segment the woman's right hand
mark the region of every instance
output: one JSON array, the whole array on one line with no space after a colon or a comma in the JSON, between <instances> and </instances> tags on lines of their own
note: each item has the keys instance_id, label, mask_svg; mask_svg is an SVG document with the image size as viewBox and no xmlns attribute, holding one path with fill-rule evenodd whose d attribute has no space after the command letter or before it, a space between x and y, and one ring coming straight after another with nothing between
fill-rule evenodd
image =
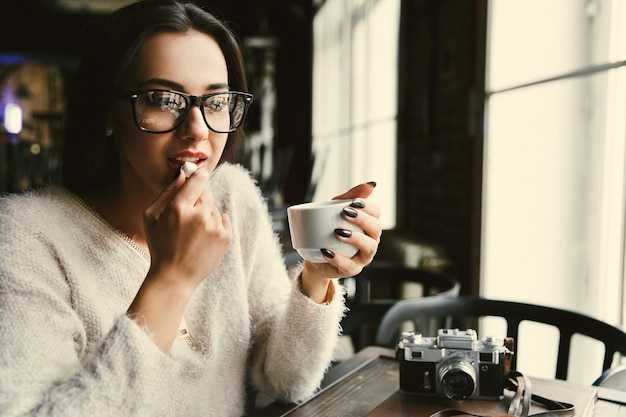
<instances>
[{"instance_id":1,"label":"woman's right hand","mask_svg":"<svg viewBox=\"0 0 626 417\"><path fill-rule=\"evenodd\" d=\"M213 195L205 188L210 174L201 168L185 180L185 175L181 173L158 197L155 201L144 213L144 228L151 257L151 274L155 274L159 279L173 280L180 285L190 285L193 289L216 268L230 247L232 236L231 226L228 216L220 212L214 204Z\"/></svg>"},{"instance_id":2,"label":"woman's right hand","mask_svg":"<svg viewBox=\"0 0 626 417\"><path fill-rule=\"evenodd\" d=\"M205 187L208 180L208 173L204 170L198 170L185 181L184 175L179 175L158 197L155 201L144 213L144 227L151 257L151 265L147 276L128 310L128 314L151 334L156 344L165 352L169 351L175 338L188 301L197 287L218 265L229 249L232 239L232 231L230 221L227 215L219 212L214 203L213 196Z\"/></svg>"}]
</instances>

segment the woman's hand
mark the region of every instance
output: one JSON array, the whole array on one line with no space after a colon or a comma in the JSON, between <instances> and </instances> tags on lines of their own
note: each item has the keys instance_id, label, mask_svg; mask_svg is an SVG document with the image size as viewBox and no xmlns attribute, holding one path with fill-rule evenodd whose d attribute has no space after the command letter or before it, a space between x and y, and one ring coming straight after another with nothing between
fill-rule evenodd
<instances>
[{"instance_id":1,"label":"woman's hand","mask_svg":"<svg viewBox=\"0 0 626 417\"><path fill-rule=\"evenodd\" d=\"M232 236L231 224L227 215L220 213L214 204L213 196L205 187L209 177L205 170L198 170L185 181L185 176L181 175L161 193L155 201L144 213L144 227L151 257L151 265L147 276L127 312L132 317L151 334L158 347L165 352L169 351L175 338L187 304L196 288L218 265L230 247Z\"/></svg>"},{"instance_id":2,"label":"woman's hand","mask_svg":"<svg viewBox=\"0 0 626 417\"><path fill-rule=\"evenodd\" d=\"M170 186L163 191L155 201L144 213L144 228L151 256L151 273L157 275L160 279L171 280L180 285L188 285L193 289L216 268L230 247L232 236L231 226L228 216L219 212L214 203L213 195L205 188L209 177L207 170L198 170L186 180L184 175L179 175Z\"/></svg>"},{"instance_id":3,"label":"woman's hand","mask_svg":"<svg viewBox=\"0 0 626 417\"><path fill-rule=\"evenodd\" d=\"M328 263L315 263L305 260L302 275L302 291L315 301L319 303L328 301L332 294L328 294L330 279L346 277L357 275L367 265L372 261L377 250L382 232L382 226L379 219L380 213L380 207L373 201L367 199L373 192L376 183L366 183L355 186L345 193L337 196L332 199L353 199L352 204L344 210L343 217L349 222L362 229L364 233L353 233L349 236L342 236L336 233L336 238L355 247L360 250L351 259L339 254L328 251L322 253Z\"/></svg>"}]
</instances>

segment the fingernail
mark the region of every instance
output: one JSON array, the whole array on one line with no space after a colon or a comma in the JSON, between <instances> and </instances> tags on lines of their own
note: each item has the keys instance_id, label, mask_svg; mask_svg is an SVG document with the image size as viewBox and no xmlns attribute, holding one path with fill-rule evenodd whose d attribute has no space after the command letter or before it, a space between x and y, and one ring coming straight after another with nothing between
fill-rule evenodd
<instances>
[{"instance_id":1,"label":"fingernail","mask_svg":"<svg viewBox=\"0 0 626 417\"><path fill-rule=\"evenodd\" d=\"M180 165L175 171L173 178L173 180L177 179L180 175L182 169L182 165Z\"/></svg>"},{"instance_id":2,"label":"fingernail","mask_svg":"<svg viewBox=\"0 0 626 417\"><path fill-rule=\"evenodd\" d=\"M352 232L350 230L338 228L333 231L339 236L347 238L352 236Z\"/></svg>"},{"instance_id":3,"label":"fingernail","mask_svg":"<svg viewBox=\"0 0 626 417\"><path fill-rule=\"evenodd\" d=\"M320 249L320 250L323 256L328 257L326 258L331 258L331 260L335 256L333 252L327 249L324 248Z\"/></svg>"},{"instance_id":4,"label":"fingernail","mask_svg":"<svg viewBox=\"0 0 626 417\"><path fill-rule=\"evenodd\" d=\"M347 207L346 206L343 210L343 213L347 216L352 218L356 218L358 213L357 212L357 211L351 208Z\"/></svg>"},{"instance_id":5,"label":"fingernail","mask_svg":"<svg viewBox=\"0 0 626 417\"><path fill-rule=\"evenodd\" d=\"M365 204L363 201L359 200L354 200L350 205L351 207L358 208L360 209L365 208Z\"/></svg>"},{"instance_id":6,"label":"fingernail","mask_svg":"<svg viewBox=\"0 0 626 417\"><path fill-rule=\"evenodd\" d=\"M377 184L375 181L370 181L366 183L368 184L374 188L378 185Z\"/></svg>"}]
</instances>

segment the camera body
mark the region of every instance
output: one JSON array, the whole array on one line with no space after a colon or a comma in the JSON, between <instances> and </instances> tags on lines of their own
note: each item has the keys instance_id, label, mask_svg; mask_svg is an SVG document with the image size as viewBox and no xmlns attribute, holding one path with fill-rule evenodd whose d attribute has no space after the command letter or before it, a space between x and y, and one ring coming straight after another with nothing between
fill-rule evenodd
<instances>
[{"instance_id":1,"label":"camera body","mask_svg":"<svg viewBox=\"0 0 626 417\"><path fill-rule=\"evenodd\" d=\"M511 353L504 344L504 340L492 337L477 338L476 330L439 329L437 337L426 337L414 332L404 332L397 346L396 353L399 360L400 391L406 394L435 396L439 396L457 400L466 399L502 399L505 379L505 356Z\"/></svg>"}]
</instances>

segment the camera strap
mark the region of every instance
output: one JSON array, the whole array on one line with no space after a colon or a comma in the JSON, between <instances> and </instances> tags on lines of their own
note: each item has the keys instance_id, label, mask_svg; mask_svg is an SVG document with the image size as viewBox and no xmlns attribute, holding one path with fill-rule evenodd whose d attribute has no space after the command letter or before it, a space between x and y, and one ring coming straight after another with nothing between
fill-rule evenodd
<instances>
[{"instance_id":1,"label":"camera strap","mask_svg":"<svg viewBox=\"0 0 626 417\"><path fill-rule=\"evenodd\" d=\"M508 375L505 388L515 392L510 404L507 414L477 414L465 411L454 409L443 410L431 415L430 417L450 417L461 416L484 417L574 417L574 405L567 403L551 400L532 393L530 380L518 371L510 371ZM548 410L544 411L529 415L530 405L532 401L540 404Z\"/></svg>"}]
</instances>

